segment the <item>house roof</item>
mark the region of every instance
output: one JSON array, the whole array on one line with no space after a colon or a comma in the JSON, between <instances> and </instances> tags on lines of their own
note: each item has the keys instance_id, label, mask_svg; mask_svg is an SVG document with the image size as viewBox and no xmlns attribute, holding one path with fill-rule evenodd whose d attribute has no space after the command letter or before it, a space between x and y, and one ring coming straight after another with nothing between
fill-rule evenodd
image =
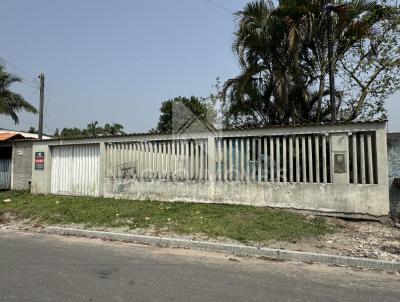
<instances>
[{"instance_id":1,"label":"house roof","mask_svg":"<svg viewBox=\"0 0 400 302\"><path fill-rule=\"evenodd\" d=\"M0 135L2 135L5 137L9 136L14 138L13 139L13 140L28 139L33 139L37 140L38 138L38 134L21 131L4 129L0 128ZM45 135L43 135L42 139L46 140L47 139L51 139L52 137ZM0 141L9 140L7 139L0 139Z\"/></svg>"},{"instance_id":2,"label":"house roof","mask_svg":"<svg viewBox=\"0 0 400 302\"><path fill-rule=\"evenodd\" d=\"M5 141L16 140L25 139L25 137L21 134L13 132L2 132L4 133L0 133L0 141Z\"/></svg>"}]
</instances>

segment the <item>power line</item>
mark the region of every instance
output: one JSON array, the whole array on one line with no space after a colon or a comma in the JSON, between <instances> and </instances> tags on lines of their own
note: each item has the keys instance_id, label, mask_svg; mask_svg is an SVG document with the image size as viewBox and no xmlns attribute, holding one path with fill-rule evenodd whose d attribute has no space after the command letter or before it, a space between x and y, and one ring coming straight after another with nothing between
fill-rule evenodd
<instances>
[{"instance_id":1,"label":"power line","mask_svg":"<svg viewBox=\"0 0 400 302\"><path fill-rule=\"evenodd\" d=\"M32 79L32 82L36 82L37 84L38 80L35 77L28 73L23 70L3 57L0 57L0 61L1 60L5 62L12 67L18 71L22 73L28 77Z\"/></svg>"},{"instance_id":2,"label":"power line","mask_svg":"<svg viewBox=\"0 0 400 302\"><path fill-rule=\"evenodd\" d=\"M231 14L234 14L234 12L228 8L225 7L213 1L209 0L203 0L213 6L225 11Z\"/></svg>"}]
</instances>

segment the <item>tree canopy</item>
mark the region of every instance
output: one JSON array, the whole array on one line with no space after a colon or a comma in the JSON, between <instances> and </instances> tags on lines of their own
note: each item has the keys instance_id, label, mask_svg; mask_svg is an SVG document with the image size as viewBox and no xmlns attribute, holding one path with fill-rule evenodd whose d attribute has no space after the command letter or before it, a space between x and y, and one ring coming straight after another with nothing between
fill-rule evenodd
<instances>
[{"instance_id":1,"label":"tree canopy","mask_svg":"<svg viewBox=\"0 0 400 302\"><path fill-rule=\"evenodd\" d=\"M10 88L13 84L22 82L21 78L14 76L7 72L5 68L0 64L0 114L2 114L11 117L16 124L20 123L19 122L18 113L24 111L32 113L37 113L37 109L27 101L19 94L11 91Z\"/></svg>"},{"instance_id":2,"label":"tree canopy","mask_svg":"<svg viewBox=\"0 0 400 302\"><path fill-rule=\"evenodd\" d=\"M188 98L179 96L169 100L162 102L159 119L156 129L149 130L151 132L170 133L180 128L187 122L192 118L195 117L203 121L208 121L207 117L213 118L214 114L210 114L213 108L211 108L210 104L206 98L201 98L193 96Z\"/></svg>"},{"instance_id":3,"label":"tree canopy","mask_svg":"<svg viewBox=\"0 0 400 302\"><path fill-rule=\"evenodd\" d=\"M224 122L225 126L248 126L297 123L324 122L330 120L330 109L328 73L328 45L327 36L328 20L325 6L328 2L320 0L282 0L276 5L271 1L260 0L247 3L242 10L236 13L238 23L232 48L242 69L240 75L225 82L222 92L222 110L225 116ZM334 53L333 63L336 74L337 89L335 94L338 119L342 121L368 117L385 117L384 99L400 87L400 49L399 45L400 31L399 9L384 2L354 0L336 2L331 17L333 21Z\"/></svg>"},{"instance_id":4,"label":"tree canopy","mask_svg":"<svg viewBox=\"0 0 400 302\"><path fill-rule=\"evenodd\" d=\"M57 129L53 137L60 138L68 138L91 137L97 137L112 136L116 136L125 134L125 132L121 129L125 128L120 124L116 123L110 124L105 124L104 127L99 126L98 122L96 121L89 123L86 128L82 129L76 127L70 128L63 128L61 132Z\"/></svg>"}]
</instances>

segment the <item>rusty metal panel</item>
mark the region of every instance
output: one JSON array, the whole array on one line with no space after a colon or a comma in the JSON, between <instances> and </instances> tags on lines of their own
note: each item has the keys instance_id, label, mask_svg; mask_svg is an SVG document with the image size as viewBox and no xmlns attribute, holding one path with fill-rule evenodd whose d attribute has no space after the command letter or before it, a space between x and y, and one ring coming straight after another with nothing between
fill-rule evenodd
<instances>
[{"instance_id":1,"label":"rusty metal panel","mask_svg":"<svg viewBox=\"0 0 400 302\"><path fill-rule=\"evenodd\" d=\"M99 193L100 146L97 144L89 144L87 145L55 146L52 150L52 161L51 184L51 193L54 194L77 195L84 196L97 196Z\"/></svg>"},{"instance_id":2,"label":"rusty metal panel","mask_svg":"<svg viewBox=\"0 0 400 302\"><path fill-rule=\"evenodd\" d=\"M7 190L11 188L11 159L0 159L0 189L3 190Z\"/></svg>"}]
</instances>

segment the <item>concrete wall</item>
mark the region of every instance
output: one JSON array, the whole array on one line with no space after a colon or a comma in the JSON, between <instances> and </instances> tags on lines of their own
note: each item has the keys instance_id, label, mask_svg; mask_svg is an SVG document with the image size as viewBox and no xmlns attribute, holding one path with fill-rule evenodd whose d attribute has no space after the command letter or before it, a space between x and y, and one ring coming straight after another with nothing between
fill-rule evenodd
<instances>
[{"instance_id":1,"label":"concrete wall","mask_svg":"<svg viewBox=\"0 0 400 302\"><path fill-rule=\"evenodd\" d=\"M12 171L11 188L14 190L26 190L30 189L30 185L32 177L32 144L31 140L26 142L17 142L13 143L12 164Z\"/></svg>"},{"instance_id":2,"label":"concrete wall","mask_svg":"<svg viewBox=\"0 0 400 302\"><path fill-rule=\"evenodd\" d=\"M51 151L54 146L101 143L100 154L99 196L135 199L146 199L197 202L228 203L287 208L353 215L357 214L373 216L386 216L389 212L389 201L386 124L385 122L362 123L315 126L280 127L276 128L229 130L215 134L209 133L193 133L180 135L179 139L185 139L185 135L190 139L202 138L208 140L208 154L215 154L215 137L239 137L244 138L283 135L310 135L323 133L330 141L330 159L334 158L334 154L342 154L346 169L336 169L336 163L331 160L330 177L334 181L330 183L284 182L280 183L253 181L221 181L215 179L215 159L213 155L207 158L209 170L207 180L181 180L155 179L149 180L125 179L119 176L106 177L106 149L105 144L111 143L138 142L146 142L175 139L174 136L163 134L144 134L127 136L66 140L55 140L34 142L32 155L33 160L36 152L44 152L45 156L44 170L35 170L32 159L32 192L49 194L51 186L51 166L52 162ZM376 141L372 148L376 157L376 179L372 184L349 183L351 169L349 161L349 138L355 133L374 133Z\"/></svg>"},{"instance_id":3,"label":"concrete wall","mask_svg":"<svg viewBox=\"0 0 400 302\"><path fill-rule=\"evenodd\" d=\"M396 178L400 178L400 133L392 133L388 135L388 157L389 179L389 192L390 204L391 208L400 213L400 188L393 185L393 180Z\"/></svg>"},{"instance_id":4,"label":"concrete wall","mask_svg":"<svg viewBox=\"0 0 400 302\"><path fill-rule=\"evenodd\" d=\"M335 214L339 213L353 215L383 216L388 215L387 186L383 185L326 184L286 183L227 182L189 181L182 182L163 180L142 181L105 178L104 197L141 200L149 199L156 200L197 202L212 203L243 204L247 205L275 207L317 211Z\"/></svg>"}]
</instances>

